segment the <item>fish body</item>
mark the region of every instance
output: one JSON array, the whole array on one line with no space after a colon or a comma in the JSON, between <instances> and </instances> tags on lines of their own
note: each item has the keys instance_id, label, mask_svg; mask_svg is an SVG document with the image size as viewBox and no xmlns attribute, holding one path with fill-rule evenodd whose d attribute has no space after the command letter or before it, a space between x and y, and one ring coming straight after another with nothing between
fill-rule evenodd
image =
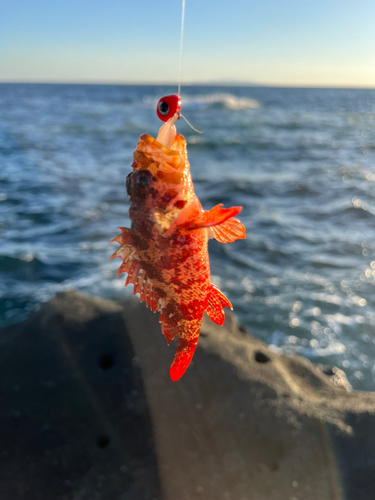
<instances>
[{"instance_id":1,"label":"fish body","mask_svg":"<svg viewBox=\"0 0 375 500\"><path fill-rule=\"evenodd\" d=\"M170 128L166 138L160 131L157 140L146 134L140 137L134 156L133 169L127 178L127 190L131 203L130 212L131 228L121 228L122 234L113 239L121 245L111 258L119 257L123 260L118 273L128 273L125 285L134 284L134 294L139 293L141 298L154 312L159 311L161 328L168 344L178 337L178 344L170 372L171 380L178 380L184 373L192 358L198 341L200 328L204 312L215 322L221 325L224 320L223 308L227 306L232 308L231 303L210 280L210 271L208 251L208 238L215 238L224 244L245 237L245 228L235 217L243 207L222 208L221 204L208 211L204 211L194 191L187 154L185 139Z\"/></svg>"}]
</instances>

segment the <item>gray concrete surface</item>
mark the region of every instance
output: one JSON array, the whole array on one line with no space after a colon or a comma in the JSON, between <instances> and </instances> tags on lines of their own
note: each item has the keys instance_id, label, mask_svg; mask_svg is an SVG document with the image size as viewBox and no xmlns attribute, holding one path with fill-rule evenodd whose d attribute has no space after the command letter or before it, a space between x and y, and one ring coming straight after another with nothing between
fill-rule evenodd
<instances>
[{"instance_id":1,"label":"gray concrete surface","mask_svg":"<svg viewBox=\"0 0 375 500\"><path fill-rule=\"evenodd\" d=\"M56 296L26 321L0 331L0 500L35 499L207 500L375 500L375 394L352 391L343 374L334 369L329 377L302 357L277 355L239 326L234 315L229 314L222 328L205 318L193 363L179 382L169 380L168 370L174 354L175 345L167 346L158 324L158 318L135 299L122 304L102 300L73 291Z\"/></svg>"}]
</instances>

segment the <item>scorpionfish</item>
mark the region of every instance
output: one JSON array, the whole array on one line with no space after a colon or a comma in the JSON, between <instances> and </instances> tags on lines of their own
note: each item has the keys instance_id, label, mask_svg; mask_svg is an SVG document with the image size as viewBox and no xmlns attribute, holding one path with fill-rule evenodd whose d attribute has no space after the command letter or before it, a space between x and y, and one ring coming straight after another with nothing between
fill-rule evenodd
<instances>
[{"instance_id":1,"label":"scorpionfish","mask_svg":"<svg viewBox=\"0 0 375 500\"><path fill-rule=\"evenodd\" d=\"M210 280L210 269L208 251L208 239L213 238L222 243L228 243L245 237L245 228L235 217L243 207L223 208L223 204L213 207L210 211L203 210L201 204L194 191L187 154L186 141L182 135L177 134L174 123L180 117L177 112L160 128L157 140L146 134L140 137L134 156L131 173L127 176L126 185L131 204L130 209L131 228L118 228L123 232L113 240L121 245L111 258L118 257L123 260L117 275L127 272L126 286L131 282L134 286L133 294L139 293L141 301L145 301L152 311L160 311L161 330L168 344L178 337L177 349L170 370L170 376L173 381L178 380L185 372L192 359L198 340L204 311L217 324L222 325L224 321L223 307L233 307L228 299Z\"/></svg>"}]
</instances>

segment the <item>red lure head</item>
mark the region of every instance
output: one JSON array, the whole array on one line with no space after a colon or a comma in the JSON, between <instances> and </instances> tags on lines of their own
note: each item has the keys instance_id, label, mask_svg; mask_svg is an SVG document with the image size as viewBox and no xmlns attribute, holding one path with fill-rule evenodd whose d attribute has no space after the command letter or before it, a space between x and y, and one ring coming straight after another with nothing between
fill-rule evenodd
<instances>
[{"instance_id":1,"label":"red lure head","mask_svg":"<svg viewBox=\"0 0 375 500\"><path fill-rule=\"evenodd\" d=\"M181 103L180 96L176 94L165 96L158 101L156 110L159 118L161 121L166 122L176 114L174 113L180 113Z\"/></svg>"}]
</instances>

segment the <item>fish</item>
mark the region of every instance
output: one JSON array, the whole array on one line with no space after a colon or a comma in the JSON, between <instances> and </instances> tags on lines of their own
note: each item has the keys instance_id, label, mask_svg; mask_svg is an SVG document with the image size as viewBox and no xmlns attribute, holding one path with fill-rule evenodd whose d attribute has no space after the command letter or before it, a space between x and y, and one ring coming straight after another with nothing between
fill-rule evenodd
<instances>
[{"instance_id":1,"label":"fish","mask_svg":"<svg viewBox=\"0 0 375 500\"><path fill-rule=\"evenodd\" d=\"M120 227L121 234L110 241L121 244L110 259L118 257L122 260L117 276L127 272L125 285L134 284L133 294L139 293L140 298L152 311L160 313L159 320L162 332L168 344L178 338L177 347L169 373L172 381L176 381L182 377L192 360L197 344L204 312L218 325L224 324L224 307L232 308L231 301L211 282L208 249L208 239L213 238L222 243L229 243L245 238L245 228L236 217L241 210L240 206L225 208L220 204L208 210L204 210L194 190L187 153L186 139L176 132L175 122L179 117L179 112L175 112L160 128L156 139L147 134L141 135L133 156L132 170L126 178L126 187L130 202L129 214L131 222L131 228Z\"/></svg>"}]
</instances>

